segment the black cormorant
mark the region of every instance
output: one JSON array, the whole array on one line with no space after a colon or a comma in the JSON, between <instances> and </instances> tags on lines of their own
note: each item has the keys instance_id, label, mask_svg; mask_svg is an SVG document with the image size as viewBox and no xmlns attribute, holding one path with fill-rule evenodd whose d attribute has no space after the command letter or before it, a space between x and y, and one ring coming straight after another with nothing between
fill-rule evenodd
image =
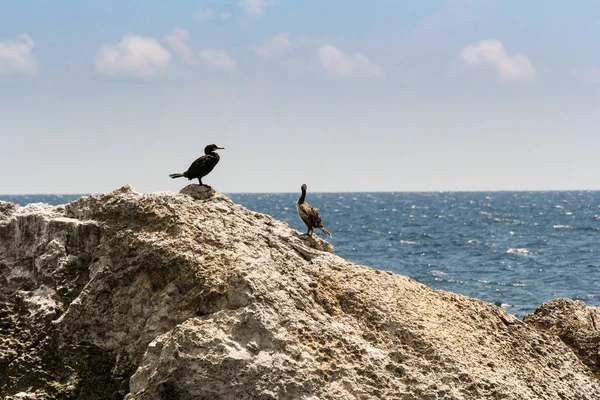
<instances>
[{"instance_id":1,"label":"black cormorant","mask_svg":"<svg viewBox=\"0 0 600 400\"><path fill-rule=\"evenodd\" d=\"M297 211L300 218L308 228L307 235L311 235L314 228L319 229L324 232L327 236L332 237L331 233L324 228L319 214L317 210L310 206L305 200L306 193L307 189L307 185L303 184L301 187L302 194L296 203L297 207Z\"/></svg>"},{"instance_id":2,"label":"black cormorant","mask_svg":"<svg viewBox=\"0 0 600 400\"><path fill-rule=\"evenodd\" d=\"M225 150L214 144L210 144L205 147L204 151L205 155L195 160L184 173L175 173L168 175L173 179L182 177L186 177L190 180L197 178L201 186L209 186L202 183L202 178L211 172L219 161L220 159L219 155L214 150Z\"/></svg>"}]
</instances>

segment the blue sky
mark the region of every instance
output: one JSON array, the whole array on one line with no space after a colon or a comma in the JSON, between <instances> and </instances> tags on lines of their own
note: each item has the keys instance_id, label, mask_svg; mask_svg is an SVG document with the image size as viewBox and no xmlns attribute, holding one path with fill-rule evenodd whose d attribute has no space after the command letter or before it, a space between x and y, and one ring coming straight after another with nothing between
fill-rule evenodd
<instances>
[{"instance_id":1,"label":"blue sky","mask_svg":"<svg viewBox=\"0 0 600 400\"><path fill-rule=\"evenodd\" d=\"M571 5L562 2L532 1L342 1L209 0L172 2L146 1L6 1L0 14L0 193L59 193L106 192L129 182L141 191L176 190L188 182L168 179L168 173L184 171L209 142L225 147L221 162L204 181L222 192L295 192L303 182L316 191L524 190L569 189L600 189L596 171L600 170L599 102L600 58L597 25L600 3L584 0Z\"/></svg>"}]
</instances>

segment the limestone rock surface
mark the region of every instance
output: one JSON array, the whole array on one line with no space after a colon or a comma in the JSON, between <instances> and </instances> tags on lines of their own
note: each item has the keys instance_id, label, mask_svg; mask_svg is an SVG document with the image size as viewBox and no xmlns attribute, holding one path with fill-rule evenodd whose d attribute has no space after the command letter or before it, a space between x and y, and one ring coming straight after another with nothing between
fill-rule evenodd
<instances>
[{"instance_id":1,"label":"limestone rock surface","mask_svg":"<svg viewBox=\"0 0 600 400\"><path fill-rule=\"evenodd\" d=\"M600 307L586 306L584 302L561 298L546 302L539 306L534 313L525 316L524 321L542 332L557 336L574 351L584 364L588 367L600 378Z\"/></svg>"},{"instance_id":2,"label":"limestone rock surface","mask_svg":"<svg viewBox=\"0 0 600 400\"><path fill-rule=\"evenodd\" d=\"M37 204L20 207L0 202L0 397L6 399L307 399L546 399L591 400L600 398L600 385L594 375L557 336L545 334L488 303L455 294L433 290L409 278L356 265L334 255L331 245L317 237L308 237L269 216L248 210L213 190L192 185L179 192L140 194L128 186L104 195L83 197L62 207Z\"/></svg>"}]
</instances>

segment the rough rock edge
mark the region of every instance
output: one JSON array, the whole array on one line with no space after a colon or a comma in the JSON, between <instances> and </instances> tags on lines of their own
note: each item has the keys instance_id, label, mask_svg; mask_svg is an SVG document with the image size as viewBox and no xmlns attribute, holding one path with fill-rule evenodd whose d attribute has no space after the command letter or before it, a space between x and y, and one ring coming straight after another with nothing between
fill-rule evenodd
<instances>
[{"instance_id":1,"label":"rough rock edge","mask_svg":"<svg viewBox=\"0 0 600 400\"><path fill-rule=\"evenodd\" d=\"M544 303L537 308L534 313L524 317L524 321L542 332L559 337L565 344L569 346L584 364L588 366L595 375L600 378L600 307L586 306L584 302L580 300L575 301L570 299L558 298Z\"/></svg>"}]
</instances>

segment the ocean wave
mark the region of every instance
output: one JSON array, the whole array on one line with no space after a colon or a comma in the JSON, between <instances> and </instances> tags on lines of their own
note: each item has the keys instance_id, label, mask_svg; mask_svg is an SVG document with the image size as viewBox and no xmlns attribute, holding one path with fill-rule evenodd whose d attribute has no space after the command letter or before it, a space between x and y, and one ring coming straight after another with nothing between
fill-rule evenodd
<instances>
[{"instance_id":1,"label":"ocean wave","mask_svg":"<svg viewBox=\"0 0 600 400\"><path fill-rule=\"evenodd\" d=\"M400 242L401 244L416 245L417 243L413 241L404 240L400 240Z\"/></svg>"},{"instance_id":2,"label":"ocean wave","mask_svg":"<svg viewBox=\"0 0 600 400\"><path fill-rule=\"evenodd\" d=\"M509 254L514 254L526 256L531 254L531 253L528 249L524 248L509 248L506 253Z\"/></svg>"},{"instance_id":3,"label":"ocean wave","mask_svg":"<svg viewBox=\"0 0 600 400\"><path fill-rule=\"evenodd\" d=\"M502 282L497 282L498 287L499 286L503 286L520 287L526 287L526 284L522 283L518 283Z\"/></svg>"},{"instance_id":4,"label":"ocean wave","mask_svg":"<svg viewBox=\"0 0 600 400\"><path fill-rule=\"evenodd\" d=\"M574 227L567 225L566 225L553 225L553 228L556 229L570 229Z\"/></svg>"},{"instance_id":5,"label":"ocean wave","mask_svg":"<svg viewBox=\"0 0 600 400\"><path fill-rule=\"evenodd\" d=\"M580 229L578 230L589 231L600 231L600 228L596 227L582 227L577 229Z\"/></svg>"}]
</instances>

